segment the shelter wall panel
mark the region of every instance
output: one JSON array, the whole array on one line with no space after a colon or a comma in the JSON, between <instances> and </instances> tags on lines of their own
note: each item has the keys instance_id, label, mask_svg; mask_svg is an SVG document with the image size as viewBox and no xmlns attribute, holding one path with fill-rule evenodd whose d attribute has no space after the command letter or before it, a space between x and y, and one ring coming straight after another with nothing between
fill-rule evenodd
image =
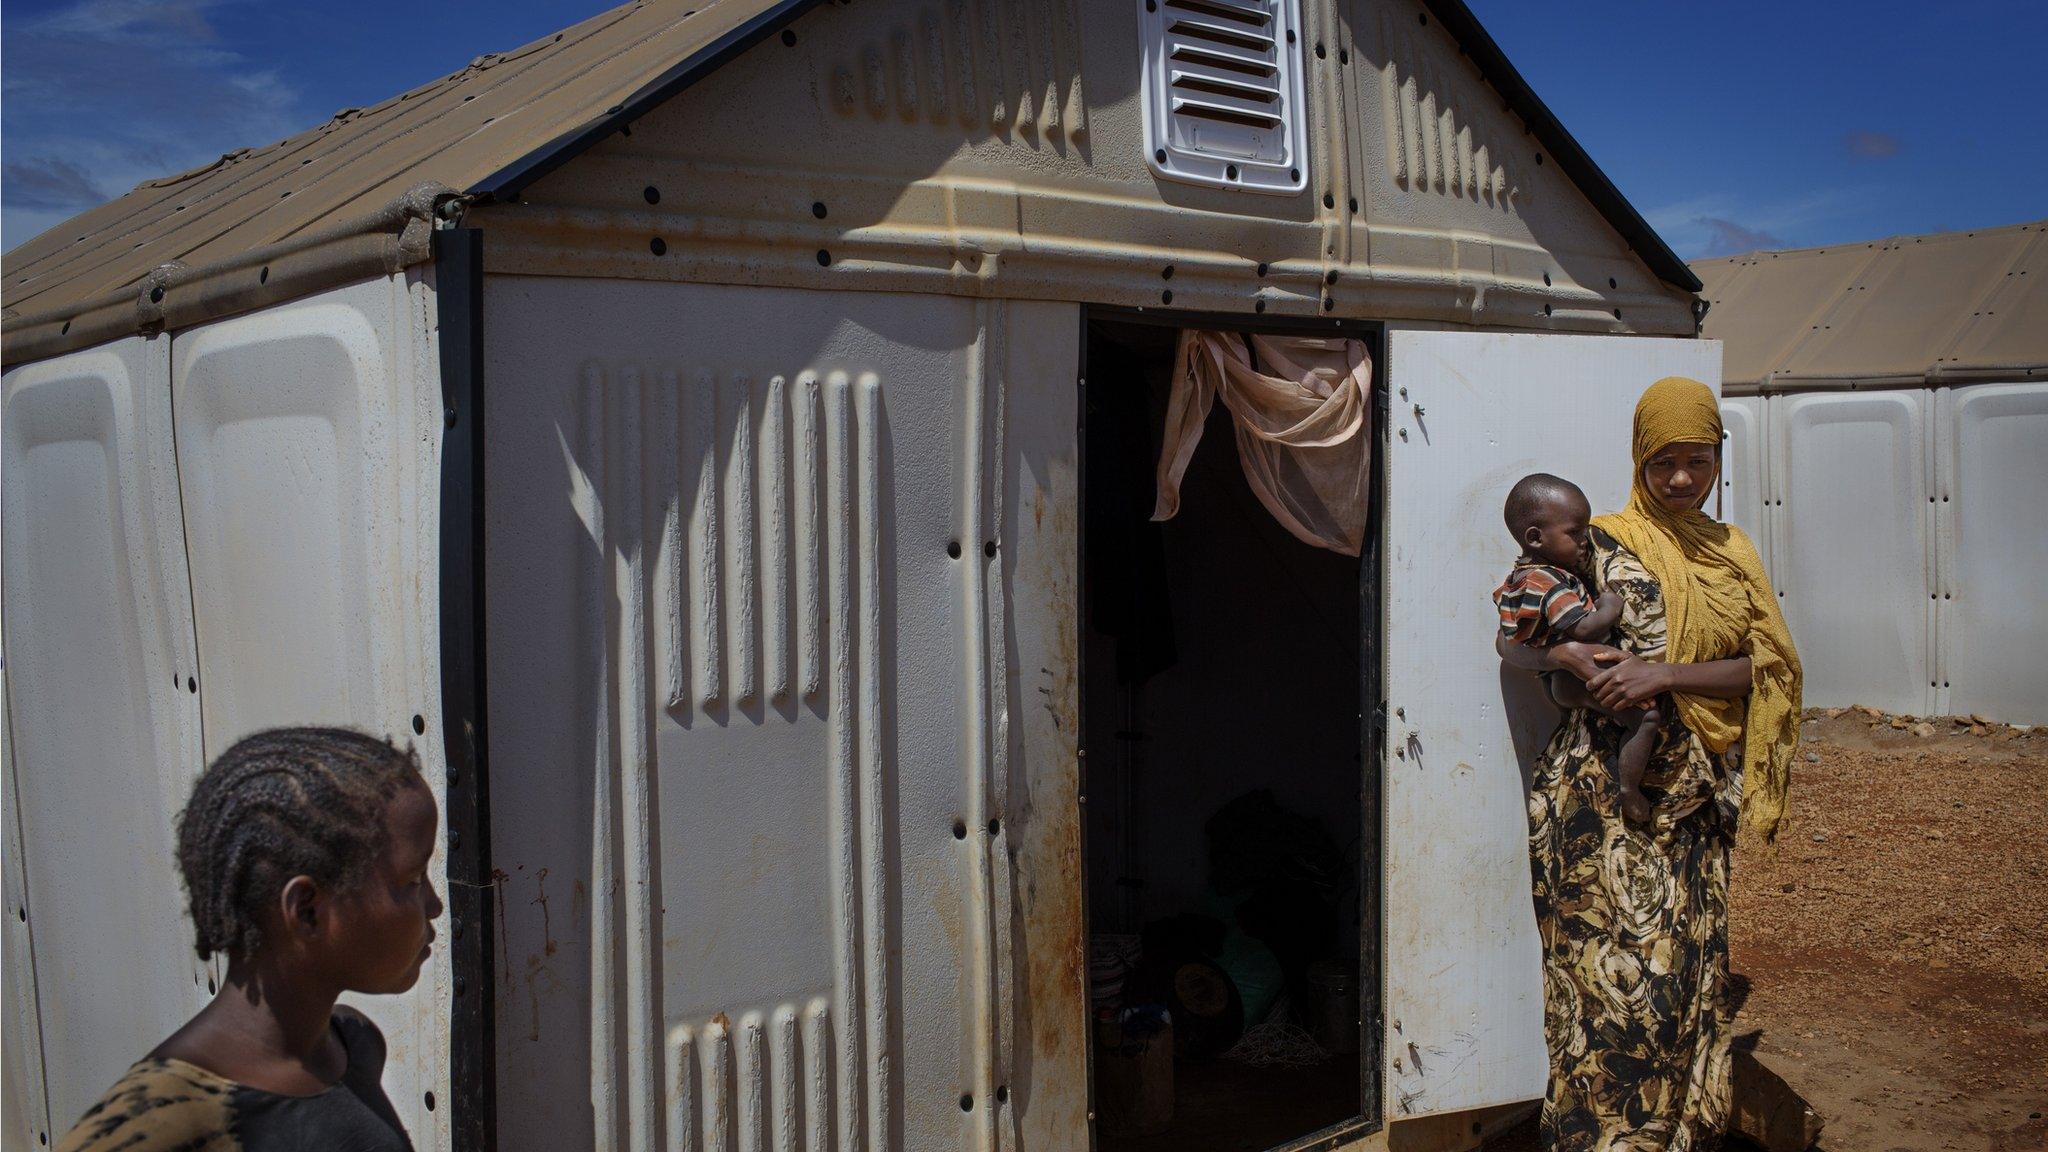
<instances>
[{"instance_id":1,"label":"shelter wall panel","mask_svg":"<svg viewBox=\"0 0 2048 1152\"><path fill-rule=\"evenodd\" d=\"M1717 515L1740 526L1756 545L1768 569L1771 559L1768 504L1770 487L1767 471L1769 452L1766 442L1768 397L1755 396L1723 397L1720 407L1726 435L1721 482L1721 496L1714 509Z\"/></svg>"},{"instance_id":2,"label":"shelter wall panel","mask_svg":"<svg viewBox=\"0 0 2048 1152\"><path fill-rule=\"evenodd\" d=\"M1938 569L1940 597L1937 614L1941 682L1945 691L1944 712L1982 715L2008 723L2048 724L2048 615L2037 578L2048 566L2048 477L2048 381L1946 388L1936 393Z\"/></svg>"},{"instance_id":3,"label":"shelter wall panel","mask_svg":"<svg viewBox=\"0 0 2048 1152\"><path fill-rule=\"evenodd\" d=\"M1805 669L1806 703L1811 706L1867 705L1917 715L1933 707L1932 511L1929 507L1931 457L1926 436L1933 402L1925 391L1810 393L1771 397L1769 434L1773 579Z\"/></svg>"},{"instance_id":4,"label":"shelter wall panel","mask_svg":"<svg viewBox=\"0 0 2048 1152\"><path fill-rule=\"evenodd\" d=\"M402 273L179 334L173 346L171 383L200 665L199 692L208 760L253 731L281 725L332 724L354 727L415 747L438 802L446 775L438 724L438 497L442 420L430 284ZM447 1140L445 1117L426 1108L426 1093L447 1100L447 1039L451 976L444 951L436 953L409 994L363 1004L385 1033L391 1057L385 1085L418 1147L441 1147ZM432 874L446 878L438 844Z\"/></svg>"},{"instance_id":5,"label":"shelter wall panel","mask_svg":"<svg viewBox=\"0 0 2048 1152\"><path fill-rule=\"evenodd\" d=\"M925 124L952 132L962 128L1072 142L1087 131L1080 77L1080 30L1074 0L1019 5L1013 0L949 0L945 2L900 6L861 35L837 42L818 58L820 88L838 114Z\"/></svg>"},{"instance_id":6,"label":"shelter wall panel","mask_svg":"<svg viewBox=\"0 0 2048 1152\"><path fill-rule=\"evenodd\" d=\"M171 428L168 340L135 338L10 370L1 388L0 499L4 499L4 629L7 645L7 900L6 1145L53 1143L121 1073L206 1001L208 970L194 955L175 864L174 819L200 766L198 704L186 686L196 672Z\"/></svg>"},{"instance_id":7,"label":"shelter wall panel","mask_svg":"<svg viewBox=\"0 0 2048 1152\"><path fill-rule=\"evenodd\" d=\"M493 234L494 268L507 272L1071 300L1216 309L1427 319L1561 329L1691 334L1690 299L1652 274L1555 163L1538 163L1531 139L1444 32L1415 26L1420 3L1394 0L1306 6L1301 44L1312 140L1305 194L1277 197L1156 179L1145 163L1138 11L1120 4L1018 4L1013 0L929 0L897 5L820 6L794 23L792 44L769 41L527 190L519 204L481 207L478 218ZM1414 142L1405 185L1392 174L1395 137ZM1382 10L1404 37L1391 49L1376 48ZM1387 121L1387 76L1398 102Z\"/></svg>"},{"instance_id":8,"label":"shelter wall panel","mask_svg":"<svg viewBox=\"0 0 2048 1152\"><path fill-rule=\"evenodd\" d=\"M1012 693L1005 601L982 540L1005 541L1001 389L1015 363L1037 371L1075 344L1073 310L924 297L496 277L487 282L491 556L494 857L501 871L499 1126L554 1147L842 1148L992 1144L1007 1116L1013 942L1009 838L1036 828L1004 821Z\"/></svg>"},{"instance_id":9,"label":"shelter wall panel","mask_svg":"<svg viewBox=\"0 0 2048 1152\"><path fill-rule=\"evenodd\" d=\"M1452 37L1418 0L1337 0L1334 41L1307 62L1345 91L1350 120L1338 147L1348 147L1351 191L1335 207L1345 211L1354 196L1362 211L1342 216L1343 227L1358 234L1356 260L1381 273L1451 270L1480 324L1582 330L1597 325L1639 332L1690 334L1693 326L1667 327L1663 318L1673 299L1562 173ZM1405 251L1382 242L1384 233L1435 234L1439 244ZM1353 271L1347 267L1334 293L1341 306ZM1440 244L1446 235L1461 238L1450 250Z\"/></svg>"}]
</instances>

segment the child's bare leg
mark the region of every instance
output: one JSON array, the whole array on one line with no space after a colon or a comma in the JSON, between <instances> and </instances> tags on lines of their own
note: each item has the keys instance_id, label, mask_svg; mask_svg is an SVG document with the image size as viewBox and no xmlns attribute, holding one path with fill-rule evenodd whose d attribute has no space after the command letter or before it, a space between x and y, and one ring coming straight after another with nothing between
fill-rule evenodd
<instances>
[{"instance_id":1,"label":"child's bare leg","mask_svg":"<svg viewBox=\"0 0 2048 1152\"><path fill-rule=\"evenodd\" d=\"M1640 789L1648 763L1656 748L1661 728L1661 716L1655 707L1627 710L1613 714L1613 718L1625 728L1625 736L1617 757L1620 803L1625 818L1639 824L1648 823L1651 813L1650 805Z\"/></svg>"},{"instance_id":2,"label":"child's bare leg","mask_svg":"<svg viewBox=\"0 0 2048 1152\"><path fill-rule=\"evenodd\" d=\"M1568 672L1558 671L1548 675L1544 678L1551 700L1562 709L1591 708L1600 710L1597 702L1592 698L1583 681Z\"/></svg>"}]
</instances>

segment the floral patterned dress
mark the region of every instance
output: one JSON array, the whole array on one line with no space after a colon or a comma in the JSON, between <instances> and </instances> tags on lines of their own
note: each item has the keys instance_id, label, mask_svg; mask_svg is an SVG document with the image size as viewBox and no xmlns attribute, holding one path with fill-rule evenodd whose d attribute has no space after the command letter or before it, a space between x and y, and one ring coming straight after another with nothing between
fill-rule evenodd
<instances>
[{"instance_id":1,"label":"floral patterned dress","mask_svg":"<svg viewBox=\"0 0 2048 1152\"><path fill-rule=\"evenodd\" d=\"M1543 1144L1553 1152L1691 1152L1719 1148L1730 1110L1732 1013L1728 992L1727 892L1741 786L1740 744L1717 756L1683 725L1666 699L1664 735L1642 782L1655 811L1649 827L1631 826L1620 815L1615 762L1623 732L1592 710L1568 711L1536 764L1529 802L1533 896L1543 951L1546 1035L1551 1073L1542 1116ZM1633 554L1597 529L1593 532L1596 583L1624 597L1617 645L1647 659L1661 656L1667 639L1664 606L1658 582Z\"/></svg>"}]
</instances>

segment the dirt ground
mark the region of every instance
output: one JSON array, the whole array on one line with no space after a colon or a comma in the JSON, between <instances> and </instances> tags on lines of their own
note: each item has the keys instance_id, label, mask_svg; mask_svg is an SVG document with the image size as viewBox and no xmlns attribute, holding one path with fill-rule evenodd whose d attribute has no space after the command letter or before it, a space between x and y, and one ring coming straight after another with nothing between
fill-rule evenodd
<instances>
[{"instance_id":1,"label":"dirt ground","mask_svg":"<svg viewBox=\"0 0 2048 1152\"><path fill-rule=\"evenodd\" d=\"M2030 732L1958 718L1905 718L1852 709L1808 712L1793 780L1792 817L1775 848L1745 842L1737 851L1731 903L1732 955L1739 988L1747 981L1736 1037L1810 1102L1827 1124L1817 1148L1832 1152L2041 1152L2048 1147L2048 862L2048 728ZM1490 1152L1520 1152L1537 1148L1533 1121L1489 1145Z\"/></svg>"}]
</instances>

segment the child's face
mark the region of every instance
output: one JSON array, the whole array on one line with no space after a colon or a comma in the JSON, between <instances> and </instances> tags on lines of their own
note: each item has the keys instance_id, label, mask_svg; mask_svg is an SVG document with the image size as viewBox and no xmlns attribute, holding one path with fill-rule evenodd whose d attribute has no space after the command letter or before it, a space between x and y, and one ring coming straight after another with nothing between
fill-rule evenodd
<instances>
[{"instance_id":1,"label":"child's face","mask_svg":"<svg viewBox=\"0 0 2048 1152\"><path fill-rule=\"evenodd\" d=\"M1546 564L1570 570L1583 570L1590 559L1589 526L1590 508L1582 494L1565 493L1544 501L1538 508L1532 522L1525 530L1522 543L1529 556Z\"/></svg>"},{"instance_id":2,"label":"child's face","mask_svg":"<svg viewBox=\"0 0 2048 1152\"><path fill-rule=\"evenodd\" d=\"M329 957L336 982L348 990L376 994L400 993L414 986L435 936L429 922L441 916L443 905L428 874L438 823L437 805L423 782L402 788L385 807L386 847L357 886L334 900L330 932L326 934L332 949Z\"/></svg>"}]
</instances>

